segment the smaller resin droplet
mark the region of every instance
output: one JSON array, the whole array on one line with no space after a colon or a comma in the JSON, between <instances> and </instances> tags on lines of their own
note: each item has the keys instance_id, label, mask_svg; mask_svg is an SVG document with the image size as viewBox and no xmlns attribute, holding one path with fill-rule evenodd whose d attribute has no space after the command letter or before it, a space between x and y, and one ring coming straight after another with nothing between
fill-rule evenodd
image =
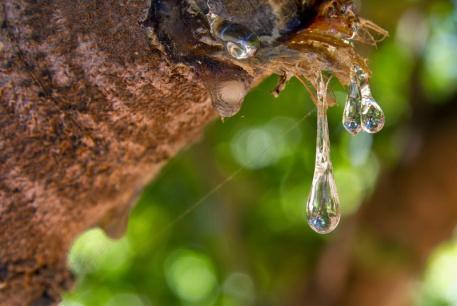
<instances>
[{"instance_id":1,"label":"smaller resin droplet","mask_svg":"<svg viewBox=\"0 0 457 306\"><path fill-rule=\"evenodd\" d=\"M316 153L315 170L310 194L307 203L307 217L309 226L316 232L322 234L326 234L332 232L338 225L340 217L339 199L333 173L332 164L330 158L330 146L328 129L326 100L326 88L321 83L321 87L318 91L319 105L318 104Z\"/></svg>"},{"instance_id":2,"label":"smaller resin droplet","mask_svg":"<svg viewBox=\"0 0 457 306\"><path fill-rule=\"evenodd\" d=\"M236 59L246 59L254 56L256 52L260 46L260 40L256 34L245 27L239 24L230 22L219 18L214 18L212 24L211 22L212 33L217 37L224 42L227 51L229 55Z\"/></svg>"},{"instance_id":3,"label":"smaller resin droplet","mask_svg":"<svg viewBox=\"0 0 457 306\"><path fill-rule=\"evenodd\" d=\"M352 80L349 88L349 92L344 109L342 122L344 127L349 133L353 135L357 135L362 129L361 122L361 105L359 88L356 80Z\"/></svg>"},{"instance_id":4,"label":"smaller resin droplet","mask_svg":"<svg viewBox=\"0 0 457 306\"><path fill-rule=\"evenodd\" d=\"M382 130L384 126L385 120L384 112L379 105L375 100L372 95L370 87L368 81L368 74L359 67L354 67L354 70L358 79L360 85L361 99L361 121L363 130L368 133L376 133Z\"/></svg>"},{"instance_id":5,"label":"smaller resin droplet","mask_svg":"<svg viewBox=\"0 0 457 306\"><path fill-rule=\"evenodd\" d=\"M361 111L362 125L363 130L368 133L376 133L382 130L384 126L385 120L384 112L372 96L370 88L367 82L366 84L362 85L361 89L362 101Z\"/></svg>"}]
</instances>

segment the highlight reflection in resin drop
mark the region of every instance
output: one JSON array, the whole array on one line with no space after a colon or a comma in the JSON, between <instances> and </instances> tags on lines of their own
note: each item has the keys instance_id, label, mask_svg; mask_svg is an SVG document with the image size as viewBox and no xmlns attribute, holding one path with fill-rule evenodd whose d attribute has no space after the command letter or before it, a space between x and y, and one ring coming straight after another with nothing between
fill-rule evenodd
<instances>
[{"instance_id":1,"label":"highlight reflection in resin drop","mask_svg":"<svg viewBox=\"0 0 457 306\"><path fill-rule=\"evenodd\" d=\"M349 87L349 92L345 106L343 114L343 118L342 122L345 129L351 134L355 136L362 130L361 121L361 105L359 87L356 80L353 78Z\"/></svg>"},{"instance_id":2,"label":"highlight reflection in resin drop","mask_svg":"<svg viewBox=\"0 0 457 306\"><path fill-rule=\"evenodd\" d=\"M339 199L333 173L332 164L330 158L330 145L327 119L325 98L326 91L321 88L318 91L318 105L316 152L315 170L310 194L307 203L307 217L309 226L318 233L323 234L332 232L338 225L340 217Z\"/></svg>"},{"instance_id":3,"label":"highlight reflection in resin drop","mask_svg":"<svg viewBox=\"0 0 457 306\"><path fill-rule=\"evenodd\" d=\"M224 42L228 54L234 58L240 60L253 57L260 46L260 41L257 35L242 25L223 20L219 17L211 16L211 23L212 33Z\"/></svg>"}]
</instances>

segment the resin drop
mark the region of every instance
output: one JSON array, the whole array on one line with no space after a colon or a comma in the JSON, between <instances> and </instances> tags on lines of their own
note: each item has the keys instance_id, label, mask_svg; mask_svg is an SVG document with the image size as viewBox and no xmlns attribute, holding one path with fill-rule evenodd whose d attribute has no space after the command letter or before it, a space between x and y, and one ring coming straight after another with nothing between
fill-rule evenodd
<instances>
[{"instance_id":1,"label":"resin drop","mask_svg":"<svg viewBox=\"0 0 457 306\"><path fill-rule=\"evenodd\" d=\"M338 225L340 217L339 199L333 173L332 164L330 158L330 147L328 127L325 98L326 91L321 88L318 93L319 99L318 103L317 130L316 151L315 170L310 194L307 203L307 217L309 226L317 233L324 234L332 232Z\"/></svg>"},{"instance_id":2,"label":"resin drop","mask_svg":"<svg viewBox=\"0 0 457 306\"><path fill-rule=\"evenodd\" d=\"M384 126L385 120L384 112L379 105L375 100L372 95L370 87L368 81L368 75L359 67L355 67L354 70L358 79L360 85L361 99L361 121L363 130L368 133L376 133L382 130Z\"/></svg>"},{"instance_id":3,"label":"resin drop","mask_svg":"<svg viewBox=\"0 0 457 306\"><path fill-rule=\"evenodd\" d=\"M355 136L362 130L361 119L361 105L359 87L356 80L352 80L349 88L349 92L345 106L343 114L343 118L342 122L345 129L351 134Z\"/></svg>"},{"instance_id":4,"label":"resin drop","mask_svg":"<svg viewBox=\"0 0 457 306\"><path fill-rule=\"evenodd\" d=\"M249 58L255 55L260 46L260 41L257 35L242 25L217 18L213 18L211 25L213 35L223 41L226 49L229 55L234 58L240 60Z\"/></svg>"},{"instance_id":5,"label":"resin drop","mask_svg":"<svg viewBox=\"0 0 457 306\"><path fill-rule=\"evenodd\" d=\"M362 102L361 110L362 126L363 130L368 133L376 133L380 131L384 126L385 121L384 112L372 96L370 88L368 84L364 84L361 88Z\"/></svg>"}]
</instances>

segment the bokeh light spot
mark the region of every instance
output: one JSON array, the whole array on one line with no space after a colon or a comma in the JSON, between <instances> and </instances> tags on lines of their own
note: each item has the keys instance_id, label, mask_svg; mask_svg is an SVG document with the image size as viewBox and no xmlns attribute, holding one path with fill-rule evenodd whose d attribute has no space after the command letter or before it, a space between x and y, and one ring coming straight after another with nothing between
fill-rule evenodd
<instances>
[{"instance_id":1,"label":"bokeh light spot","mask_svg":"<svg viewBox=\"0 0 457 306\"><path fill-rule=\"evenodd\" d=\"M348 215L354 213L359 207L363 199L364 195L364 185L357 173L354 169L348 168L336 168L335 174L335 178L340 198L341 207L341 211L343 215Z\"/></svg>"},{"instance_id":2,"label":"bokeh light spot","mask_svg":"<svg viewBox=\"0 0 457 306\"><path fill-rule=\"evenodd\" d=\"M165 273L167 282L169 286L176 295L183 300L189 302L195 302L202 301L210 295L216 287L217 281L213 265L209 258L204 255L191 250L183 250L185 249L174 252L166 261L165 266Z\"/></svg>"},{"instance_id":3,"label":"bokeh light spot","mask_svg":"<svg viewBox=\"0 0 457 306\"><path fill-rule=\"evenodd\" d=\"M434 300L442 300L444 299L447 305L457 305L457 238L454 239L438 248L429 260L429 265L425 274L424 285L424 295L428 295L428 298L422 295L421 300L427 301ZM419 302L419 305L426 305L423 303Z\"/></svg>"},{"instance_id":4,"label":"bokeh light spot","mask_svg":"<svg viewBox=\"0 0 457 306\"><path fill-rule=\"evenodd\" d=\"M266 167L272 164L289 152L293 152L293 148L299 143L301 136L301 132L296 126L295 120L285 117L276 117L264 125L245 129L236 134L231 144L231 148L233 155L238 162L246 168L251 169L258 169Z\"/></svg>"},{"instance_id":5,"label":"bokeh light spot","mask_svg":"<svg viewBox=\"0 0 457 306\"><path fill-rule=\"evenodd\" d=\"M224 283L223 288L225 293L234 297L241 301L243 301L242 305L246 305L248 303L252 302L254 298L254 284L250 276L246 274L237 272L229 275Z\"/></svg>"},{"instance_id":6,"label":"bokeh light spot","mask_svg":"<svg viewBox=\"0 0 457 306\"><path fill-rule=\"evenodd\" d=\"M59 306L84 306L84 305L78 302L69 300L66 300L59 303Z\"/></svg>"},{"instance_id":7,"label":"bokeh light spot","mask_svg":"<svg viewBox=\"0 0 457 306\"><path fill-rule=\"evenodd\" d=\"M349 142L349 150L351 163L355 166L360 166L365 164L371 152L372 145L373 141L373 135L366 133L361 133L356 136L352 136Z\"/></svg>"},{"instance_id":8,"label":"bokeh light spot","mask_svg":"<svg viewBox=\"0 0 457 306\"><path fill-rule=\"evenodd\" d=\"M112 297L104 306L145 306L145 305L140 297L136 295L128 293L123 293L121 294L117 294Z\"/></svg>"},{"instance_id":9,"label":"bokeh light spot","mask_svg":"<svg viewBox=\"0 0 457 306\"><path fill-rule=\"evenodd\" d=\"M127 268L131 253L130 246L126 238L116 241L107 237L101 229L92 229L81 235L75 242L71 250L69 257L69 264L72 271L78 275L100 271L110 275L117 275Z\"/></svg>"}]
</instances>

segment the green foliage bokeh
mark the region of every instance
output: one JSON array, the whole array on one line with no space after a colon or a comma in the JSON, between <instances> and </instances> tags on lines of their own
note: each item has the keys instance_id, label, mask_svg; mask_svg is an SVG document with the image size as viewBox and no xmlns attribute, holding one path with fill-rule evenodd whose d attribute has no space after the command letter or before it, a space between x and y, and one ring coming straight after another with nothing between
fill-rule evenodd
<instances>
[{"instance_id":1,"label":"green foliage bokeh","mask_svg":"<svg viewBox=\"0 0 457 306\"><path fill-rule=\"evenodd\" d=\"M276 83L274 75L249 94L240 113L224 122L215 121L206 130L203 140L182 152L165 167L158 178L146 189L131 216L126 236L118 241L111 241L98 229L87 232L75 243L69 259L70 265L78 277L78 286L66 296L62 306L170 306L174 305L223 306L282 305L282 301L300 290L316 263L328 237L315 234L307 226L304 211L313 173L315 144L315 109L303 87L294 79L290 81L285 91L276 99L270 94ZM419 78L431 103L441 103L457 89L457 63L455 59L457 47L457 16L455 4L449 1L376 1L363 1L363 15L388 28L392 36L368 54L370 66L373 70L372 88L375 96L386 112L386 128L379 134L374 136L363 134L353 138L345 132L340 122L346 93L338 83L331 86L339 105L329 110L330 129L334 170L342 204L344 217L351 217L374 188L380 172L396 165L404 148L404 127L410 116L411 85L413 78ZM450 244L432 259L417 299L419 306L457 305L457 277L443 272L456 270L457 254L455 245ZM415 39L407 36L413 22L415 29Z\"/></svg>"}]
</instances>

